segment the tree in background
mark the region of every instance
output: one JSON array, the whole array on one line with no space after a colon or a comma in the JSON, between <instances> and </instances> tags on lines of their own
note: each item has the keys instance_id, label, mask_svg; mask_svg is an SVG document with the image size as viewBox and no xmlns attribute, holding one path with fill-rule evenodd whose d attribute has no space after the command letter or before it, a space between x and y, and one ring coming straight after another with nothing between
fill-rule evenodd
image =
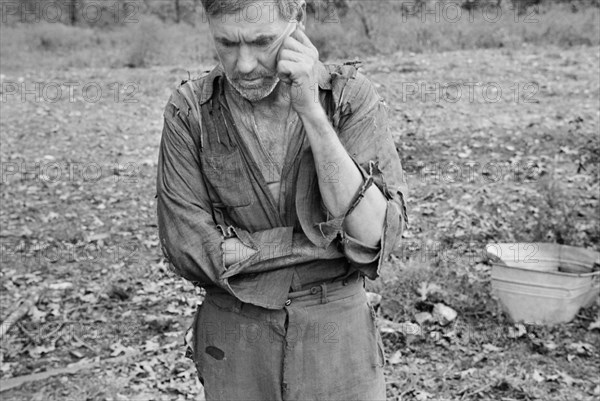
<instances>
[{"instance_id":1,"label":"tree in background","mask_svg":"<svg viewBox=\"0 0 600 401\"><path fill-rule=\"evenodd\" d=\"M78 0L68 0L67 2L67 6L70 25L75 25L77 24L79 8L78 5Z\"/></svg>"},{"instance_id":2,"label":"tree in background","mask_svg":"<svg viewBox=\"0 0 600 401\"><path fill-rule=\"evenodd\" d=\"M202 20L203 11L199 0L10 0L10 7L3 7L2 22L7 23L33 22L35 11L47 9L49 4L59 8L61 13L59 22L70 26L91 26L105 28L126 23L125 17L130 16L137 18L147 15L153 15L165 23L185 23L195 26ZM357 22L364 35L370 39L377 37L378 32L387 28L379 24L379 16L399 12L409 16L418 14L423 9L434 10L436 2L450 2L458 4L464 9L473 10L484 7L497 6L509 4L521 14L532 7L549 4L564 3L571 4L573 12L588 7L600 7L600 0L506 0L501 4L502 0L307 0L307 13L316 21L324 23L337 21L343 18L348 18ZM5 12L11 7L13 12ZM24 14L17 12L27 10Z\"/></svg>"}]
</instances>

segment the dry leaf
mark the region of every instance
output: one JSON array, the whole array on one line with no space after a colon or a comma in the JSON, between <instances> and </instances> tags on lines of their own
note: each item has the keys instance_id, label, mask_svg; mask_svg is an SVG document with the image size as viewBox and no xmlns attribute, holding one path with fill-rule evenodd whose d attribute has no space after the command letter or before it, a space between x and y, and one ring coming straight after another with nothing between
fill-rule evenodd
<instances>
[{"instance_id":1,"label":"dry leaf","mask_svg":"<svg viewBox=\"0 0 600 401\"><path fill-rule=\"evenodd\" d=\"M381 303L382 297L380 294L375 293L371 292L367 292L367 299L371 306L375 307L379 305Z\"/></svg>"},{"instance_id":2,"label":"dry leaf","mask_svg":"<svg viewBox=\"0 0 600 401\"><path fill-rule=\"evenodd\" d=\"M148 340L147 340L144 345L144 350L147 351L155 351L159 349L160 349L160 345L157 340L156 342L156 337L153 338Z\"/></svg>"},{"instance_id":3,"label":"dry leaf","mask_svg":"<svg viewBox=\"0 0 600 401\"><path fill-rule=\"evenodd\" d=\"M418 401L425 401L429 399L433 395L429 393L424 391L416 391L414 394L414 398Z\"/></svg>"},{"instance_id":4,"label":"dry leaf","mask_svg":"<svg viewBox=\"0 0 600 401\"><path fill-rule=\"evenodd\" d=\"M564 372L557 370L557 372L560 377L561 381L565 383L568 386L572 386L573 384L581 382L581 380L575 379L569 375Z\"/></svg>"},{"instance_id":5,"label":"dry leaf","mask_svg":"<svg viewBox=\"0 0 600 401\"><path fill-rule=\"evenodd\" d=\"M594 351L595 347L592 345L587 343L581 342L575 342L575 343L568 344L567 349L574 352L579 355L589 355Z\"/></svg>"},{"instance_id":6,"label":"dry leaf","mask_svg":"<svg viewBox=\"0 0 600 401\"><path fill-rule=\"evenodd\" d=\"M427 312L418 312L420 313L416 313L414 317L416 322L421 326L422 326L427 323L432 322L434 321L432 314L431 314Z\"/></svg>"},{"instance_id":7,"label":"dry leaf","mask_svg":"<svg viewBox=\"0 0 600 401\"><path fill-rule=\"evenodd\" d=\"M73 287L73 283L69 282L58 282L60 283L55 283L49 284L48 288L52 290L63 290L68 289Z\"/></svg>"},{"instance_id":8,"label":"dry leaf","mask_svg":"<svg viewBox=\"0 0 600 401\"><path fill-rule=\"evenodd\" d=\"M40 311L35 305L30 308L30 309L28 313L32 322L40 322L45 321L45 319L48 313Z\"/></svg>"},{"instance_id":9,"label":"dry leaf","mask_svg":"<svg viewBox=\"0 0 600 401\"><path fill-rule=\"evenodd\" d=\"M429 294L437 293L442 292L442 290L440 286L434 283L420 282L420 286L417 290L421 298L421 301L426 301L427 298Z\"/></svg>"},{"instance_id":10,"label":"dry leaf","mask_svg":"<svg viewBox=\"0 0 600 401\"><path fill-rule=\"evenodd\" d=\"M532 375L532 379L537 382L540 383L546 380L546 379L542 373L536 369L533 373Z\"/></svg>"},{"instance_id":11,"label":"dry leaf","mask_svg":"<svg viewBox=\"0 0 600 401\"><path fill-rule=\"evenodd\" d=\"M593 322L589 325L588 330L600 330L600 317L595 321Z\"/></svg>"},{"instance_id":12,"label":"dry leaf","mask_svg":"<svg viewBox=\"0 0 600 401\"><path fill-rule=\"evenodd\" d=\"M483 347L484 351L489 352L498 352L502 351L502 348L500 348L491 344L487 343L488 344L484 344Z\"/></svg>"},{"instance_id":13,"label":"dry leaf","mask_svg":"<svg viewBox=\"0 0 600 401\"><path fill-rule=\"evenodd\" d=\"M121 354L126 354L135 352L135 349L131 347L126 347L122 345L120 341L118 342L109 346L109 347L113 352L111 353L111 357L115 357Z\"/></svg>"},{"instance_id":14,"label":"dry leaf","mask_svg":"<svg viewBox=\"0 0 600 401\"><path fill-rule=\"evenodd\" d=\"M391 365L395 365L400 363L401 361L402 363L402 354L400 350L396 350L388 359L388 363Z\"/></svg>"},{"instance_id":15,"label":"dry leaf","mask_svg":"<svg viewBox=\"0 0 600 401\"><path fill-rule=\"evenodd\" d=\"M508 337L513 339L522 337L523 336L528 333L527 332L526 327L522 324L516 324L512 327L509 327Z\"/></svg>"},{"instance_id":16,"label":"dry leaf","mask_svg":"<svg viewBox=\"0 0 600 401\"><path fill-rule=\"evenodd\" d=\"M455 320L458 314L455 310L441 303L439 303L434 305L434 308L432 314L434 319L436 319L440 325L445 326L451 322Z\"/></svg>"},{"instance_id":17,"label":"dry leaf","mask_svg":"<svg viewBox=\"0 0 600 401\"><path fill-rule=\"evenodd\" d=\"M49 353L55 350L56 349L53 343L49 345L44 345L36 346L30 349L29 350L28 352L31 357L36 359L40 358L41 355Z\"/></svg>"}]
</instances>

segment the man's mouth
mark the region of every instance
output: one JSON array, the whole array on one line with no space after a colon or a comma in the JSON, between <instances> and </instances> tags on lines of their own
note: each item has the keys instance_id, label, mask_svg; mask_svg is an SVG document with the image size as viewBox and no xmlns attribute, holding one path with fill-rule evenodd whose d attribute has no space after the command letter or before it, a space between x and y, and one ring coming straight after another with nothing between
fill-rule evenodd
<instances>
[{"instance_id":1,"label":"man's mouth","mask_svg":"<svg viewBox=\"0 0 600 401\"><path fill-rule=\"evenodd\" d=\"M239 79L238 81L241 85L246 86L254 86L258 84L262 81L263 78L261 77L256 77L258 78L244 79Z\"/></svg>"}]
</instances>

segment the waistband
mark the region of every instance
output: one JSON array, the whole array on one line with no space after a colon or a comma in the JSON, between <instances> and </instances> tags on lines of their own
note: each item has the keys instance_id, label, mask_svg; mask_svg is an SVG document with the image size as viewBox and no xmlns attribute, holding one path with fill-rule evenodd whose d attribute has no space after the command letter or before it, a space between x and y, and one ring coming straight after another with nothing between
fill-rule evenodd
<instances>
[{"instance_id":1,"label":"waistband","mask_svg":"<svg viewBox=\"0 0 600 401\"><path fill-rule=\"evenodd\" d=\"M364 286L364 276L360 275L353 275L345 279L332 282L325 282L314 284L310 288L303 290L288 293L288 299L285 305L288 306L299 303L305 306L317 304L323 304L345 298L359 292Z\"/></svg>"},{"instance_id":2,"label":"waistband","mask_svg":"<svg viewBox=\"0 0 600 401\"><path fill-rule=\"evenodd\" d=\"M365 280L363 275L359 274L352 274L343 279L339 279L333 282L329 281L311 284L309 288L297 291L290 291L284 305L284 308L293 305L298 305L307 306L319 304L323 304L348 297L360 292L365 286ZM238 311L244 307L263 308L250 304L244 303L223 289L218 287L206 288L206 298L217 298L226 303L234 310Z\"/></svg>"}]
</instances>

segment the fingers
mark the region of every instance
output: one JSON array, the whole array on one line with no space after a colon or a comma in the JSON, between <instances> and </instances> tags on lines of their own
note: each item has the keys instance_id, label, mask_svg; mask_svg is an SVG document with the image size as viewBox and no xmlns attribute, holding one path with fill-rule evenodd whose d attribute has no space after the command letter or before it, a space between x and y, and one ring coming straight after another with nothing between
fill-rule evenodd
<instances>
[{"instance_id":1,"label":"fingers","mask_svg":"<svg viewBox=\"0 0 600 401\"><path fill-rule=\"evenodd\" d=\"M310 48L314 47L314 46L308 37L302 29L297 28L290 36L294 38L299 42L304 45Z\"/></svg>"},{"instance_id":2,"label":"fingers","mask_svg":"<svg viewBox=\"0 0 600 401\"><path fill-rule=\"evenodd\" d=\"M307 47L299 42L299 41L291 36L288 36L284 41L282 47L282 49L288 49L301 53L303 53L307 51Z\"/></svg>"},{"instance_id":3,"label":"fingers","mask_svg":"<svg viewBox=\"0 0 600 401\"><path fill-rule=\"evenodd\" d=\"M292 84L297 73L297 69L298 67L297 63L289 60L280 60L277 65L277 72L280 80L288 84Z\"/></svg>"},{"instance_id":4,"label":"fingers","mask_svg":"<svg viewBox=\"0 0 600 401\"><path fill-rule=\"evenodd\" d=\"M281 81L291 85L295 82L303 82L311 76L314 65L318 59L318 51L312 44L308 38L301 29L297 27L295 31L285 39L277 56L277 73Z\"/></svg>"},{"instance_id":5,"label":"fingers","mask_svg":"<svg viewBox=\"0 0 600 401\"><path fill-rule=\"evenodd\" d=\"M291 61L286 60L282 60L278 62L277 66L277 70L278 74L283 81L284 79L285 78L292 78L291 75L293 74L294 70L295 63Z\"/></svg>"},{"instance_id":6,"label":"fingers","mask_svg":"<svg viewBox=\"0 0 600 401\"><path fill-rule=\"evenodd\" d=\"M278 59L279 60L288 60L297 62L301 62L306 60L306 56L302 53L297 52L289 49L283 49L279 52Z\"/></svg>"},{"instance_id":7,"label":"fingers","mask_svg":"<svg viewBox=\"0 0 600 401\"><path fill-rule=\"evenodd\" d=\"M280 36L275 39L273 43L269 46L271 49L276 48L287 39L296 28L296 24L294 23L290 23L286 29L282 32Z\"/></svg>"},{"instance_id":8,"label":"fingers","mask_svg":"<svg viewBox=\"0 0 600 401\"><path fill-rule=\"evenodd\" d=\"M295 39L290 37L288 37L285 41L281 47L280 52L278 56L278 60L282 58L281 53L289 54L288 58L300 61L304 60L305 56L315 61L318 59L318 50L314 47L310 48L302 44ZM295 53L299 56L293 57L291 54L291 52Z\"/></svg>"}]
</instances>

